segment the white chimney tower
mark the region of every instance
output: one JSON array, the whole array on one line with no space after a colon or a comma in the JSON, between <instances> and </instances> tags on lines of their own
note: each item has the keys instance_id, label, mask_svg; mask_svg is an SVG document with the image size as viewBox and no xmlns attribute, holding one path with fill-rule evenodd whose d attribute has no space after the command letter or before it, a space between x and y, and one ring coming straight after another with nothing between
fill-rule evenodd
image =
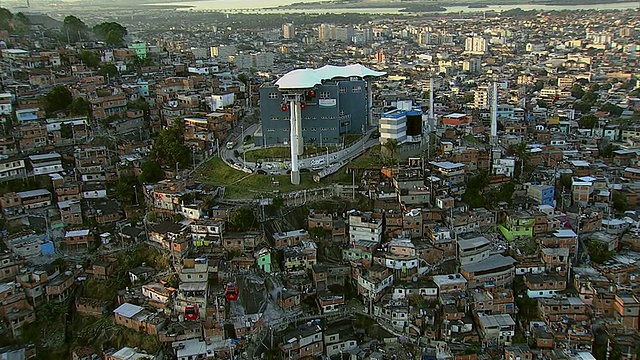
<instances>
[{"instance_id":1,"label":"white chimney tower","mask_svg":"<svg viewBox=\"0 0 640 360\"><path fill-rule=\"evenodd\" d=\"M498 95L496 82L492 82L492 89L490 109L491 113L491 137L490 139L492 147L497 145L497 127L498 129L497 122L497 99Z\"/></svg>"}]
</instances>

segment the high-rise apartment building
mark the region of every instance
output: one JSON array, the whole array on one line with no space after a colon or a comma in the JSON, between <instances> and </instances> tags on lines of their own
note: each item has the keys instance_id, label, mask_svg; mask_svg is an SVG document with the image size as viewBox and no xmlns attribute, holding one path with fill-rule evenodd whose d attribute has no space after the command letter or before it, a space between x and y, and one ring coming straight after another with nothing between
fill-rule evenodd
<instances>
[{"instance_id":1,"label":"high-rise apartment building","mask_svg":"<svg viewBox=\"0 0 640 360\"><path fill-rule=\"evenodd\" d=\"M488 51L488 43L487 39L481 36L476 35L466 38L465 43L465 52L473 54L485 55Z\"/></svg>"},{"instance_id":2,"label":"high-rise apartment building","mask_svg":"<svg viewBox=\"0 0 640 360\"><path fill-rule=\"evenodd\" d=\"M293 39L295 36L295 28L294 24L290 23L286 23L282 25L282 36L286 39Z\"/></svg>"},{"instance_id":3,"label":"high-rise apartment building","mask_svg":"<svg viewBox=\"0 0 640 360\"><path fill-rule=\"evenodd\" d=\"M229 57L235 55L237 51L236 47L233 45L221 45L219 46L212 46L210 49L210 54L211 58L217 58L223 61L229 61Z\"/></svg>"}]
</instances>

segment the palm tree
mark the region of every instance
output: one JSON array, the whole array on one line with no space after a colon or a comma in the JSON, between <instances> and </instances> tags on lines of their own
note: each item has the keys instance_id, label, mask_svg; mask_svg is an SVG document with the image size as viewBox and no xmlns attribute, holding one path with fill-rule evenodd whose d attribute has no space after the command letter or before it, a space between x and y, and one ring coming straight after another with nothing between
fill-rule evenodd
<instances>
[{"instance_id":1,"label":"palm tree","mask_svg":"<svg viewBox=\"0 0 640 360\"><path fill-rule=\"evenodd\" d=\"M517 158L517 159L520 163L520 179L521 181L524 173L525 166L528 164L528 160L530 159L530 153L527 148L527 143L525 142L521 142L513 147L513 150L514 154Z\"/></svg>"}]
</instances>

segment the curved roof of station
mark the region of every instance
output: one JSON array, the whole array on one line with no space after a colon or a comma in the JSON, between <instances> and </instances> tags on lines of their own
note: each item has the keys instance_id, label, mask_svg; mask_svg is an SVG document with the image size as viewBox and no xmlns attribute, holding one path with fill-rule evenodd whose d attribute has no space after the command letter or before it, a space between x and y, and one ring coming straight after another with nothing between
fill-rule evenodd
<instances>
[{"instance_id":1,"label":"curved roof of station","mask_svg":"<svg viewBox=\"0 0 640 360\"><path fill-rule=\"evenodd\" d=\"M355 77L364 78L370 76L376 77L385 75L387 73L372 70L360 64L352 64L354 65L340 66L326 65L317 69L297 69L289 72L281 77L275 84L280 90L293 89L309 89L322 83L322 81L340 77L344 78Z\"/></svg>"}]
</instances>

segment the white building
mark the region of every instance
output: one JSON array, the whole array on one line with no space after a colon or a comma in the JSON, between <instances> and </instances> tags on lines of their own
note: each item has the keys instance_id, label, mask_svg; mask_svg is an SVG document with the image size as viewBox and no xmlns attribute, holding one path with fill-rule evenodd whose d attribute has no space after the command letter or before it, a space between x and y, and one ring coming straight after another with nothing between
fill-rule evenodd
<instances>
[{"instance_id":1,"label":"white building","mask_svg":"<svg viewBox=\"0 0 640 360\"><path fill-rule=\"evenodd\" d=\"M240 69L246 69L255 68L259 70L265 70L273 68L275 56L274 53L268 52L258 52L260 53L243 54L239 54L233 57L233 63Z\"/></svg>"},{"instance_id":2,"label":"white building","mask_svg":"<svg viewBox=\"0 0 640 360\"><path fill-rule=\"evenodd\" d=\"M391 274L383 278L379 278L373 277L368 274L360 274L358 277L358 287L363 290L368 299L376 300L381 296L385 289L393 285L394 276Z\"/></svg>"},{"instance_id":3,"label":"white building","mask_svg":"<svg viewBox=\"0 0 640 360\"><path fill-rule=\"evenodd\" d=\"M213 359L215 356L215 346L211 343L198 339L191 339L187 340L177 341L172 343L172 347L176 354L177 360L209 359Z\"/></svg>"},{"instance_id":4,"label":"white building","mask_svg":"<svg viewBox=\"0 0 640 360\"><path fill-rule=\"evenodd\" d=\"M480 59L476 58L471 58L473 59L468 59L463 61L463 71L471 73L476 73L480 72L482 68Z\"/></svg>"},{"instance_id":5,"label":"white building","mask_svg":"<svg viewBox=\"0 0 640 360\"><path fill-rule=\"evenodd\" d=\"M51 152L53 153L31 155L28 157L31 165L33 175L41 175L59 172L63 170L61 155L55 152Z\"/></svg>"},{"instance_id":6,"label":"white building","mask_svg":"<svg viewBox=\"0 0 640 360\"><path fill-rule=\"evenodd\" d=\"M211 58L217 58L225 62L229 62L229 57L233 56L236 54L237 50L235 45L221 45L219 46L211 47L210 50L210 54Z\"/></svg>"},{"instance_id":7,"label":"white building","mask_svg":"<svg viewBox=\"0 0 640 360\"><path fill-rule=\"evenodd\" d=\"M208 246L210 242L214 244L220 245L224 229L224 222L210 219L198 219L190 224L190 232L192 240L197 247L203 245Z\"/></svg>"},{"instance_id":8,"label":"white building","mask_svg":"<svg viewBox=\"0 0 640 360\"><path fill-rule=\"evenodd\" d=\"M357 342L354 334L352 334L350 329L345 329L329 327L324 331L324 337L325 351L327 356L330 357L357 348Z\"/></svg>"},{"instance_id":9,"label":"white building","mask_svg":"<svg viewBox=\"0 0 640 360\"><path fill-rule=\"evenodd\" d=\"M12 101L13 97L11 93L0 93L0 115L11 115L13 110L12 105Z\"/></svg>"},{"instance_id":10,"label":"white building","mask_svg":"<svg viewBox=\"0 0 640 360\"><path fill-rule=\"evenodd\" d=\"M406 140L407 122L406 111L397 109L383 113L379 121L380 139L379 137L380 144L384 145L389 139L397 140L398 144L403 144Z\"/></svg>"},{"instance_id":11,"label":"white building","mask_svg":"<svg viewBox=\"0 0 640 360\"><path fill-rule=\"evenodd\" d=\"M476 35L466 38L465 43L465 52L468 53L482 55L486 54L488 51L488 40L481 36Z\"/></svg>"},{"instance_id":12,"label":"white building","mask_svg":"<svg viewBox=\"0 0 640 360\"><path fill-rule=\"evenodd\" d=\"M478 318L480 326L480 331L482 339L485 345L489 347L502 347L506 345L511 345L512 338L515 336L515 322L509 314L485 315L479 315Z\"/></svg>"},{"instance_id":13,"label":"white building","mask_svg":"<svg viewBox=\"0 0 640 360\"><path fill-rule=\"evenodd\" d=\"M349 213L348 223L349 229L349 237L352 244L359 240L365 240L374 241L380 244L382 240L382 218L374 218L372 212L362 212L354 210Z\"/></svg>"},{"instance_id":14,"label":"white building","mask_svg":"<svg viewBox=\"0 0 640 360\"><path fill-rule=\"evenodd\" d=\"M106 356L106 359L111 360L149 360L156 359L156 357L139 351L137 348L135 349L128 347L124 347L112 354Z\"/></svg>"},{"instance_id":15,"label":"white building","mask_svg":"<svg viewBox=\"0 0 640 360\"><path fill-rule=\"evenodd\" d=\"M142 295L153 302L163 304L167 304L170 298L170 292L162 284L158 283L149 283L151 284L146 284L141 287Z\"/></svg>"},{"instance_id":16,"label":"white building","mask_svg":"<svg viewBox=\"0 0 640 360\"><path fill-rule=\"evenodd\" d=\"M2 156L6 159L0 159L0 181L6 181L14 179L26 177L26 168L24 159L12 158L6 158L6 156Z\"/></svg>"},{"instance_id":17,"label":"white building","mask_svg":"<svg viewBox=\"0 0 640 360\"><path fill-rule=\"evenodd\" d=\"M496 175L504 175L511 178L514 176L516 160L512 158L503 158L499 159L494 159L493 166L493 173Z\"/></svg>"},{"instance_id":18,"label":"white building","mask_svg":"<svg viewBox=\"0 0 640 360\"><path fill-rule=\"evenodd\" d=\"M458 253L460 264L463 265L469 264L477 262L484 260L489 257L491 250L491 243L488 239L483 236L479 236L471 239L458 240Z\"/></svg>"},{"instance_id":19,"label":"white building","mask_svg":"<svg viewBox=\"0 0 640 360\"><path fill-rule=\"evenodd\" d=\"M215 111L219 109L223 109L224 107L233 105L235 101L235 93L231 92L230 93L220 94L213 94L208 98L206 100L210 107L211 111Z\"/></svg>"}]
</instances>

